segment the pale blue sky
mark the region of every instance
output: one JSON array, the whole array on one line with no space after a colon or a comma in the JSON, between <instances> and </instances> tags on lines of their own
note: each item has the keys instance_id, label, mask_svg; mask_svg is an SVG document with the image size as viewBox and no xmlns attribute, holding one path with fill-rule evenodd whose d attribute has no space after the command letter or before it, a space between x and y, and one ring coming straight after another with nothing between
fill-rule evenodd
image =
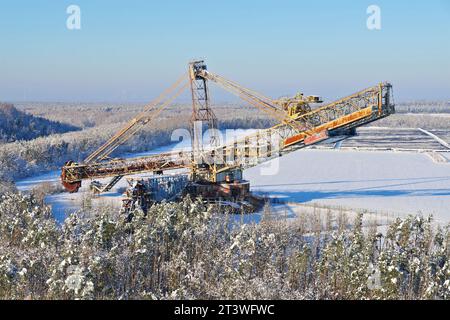
<instances>
[{"instance_id":1,"label":"pale blue sky","mask_svg":"<svg viewBox=\"0 0 450 320\"><path fill-rule=\"evenodd\" d=\"M405 0L387 1L372 0L312 1L174 0L170 1L42 0L0 0L0 100L13 101L29 100L54 101L149 101L186 70L187 62L193 58L201 57L206 59L209 69L253 89L274 97L302 90L308 94L318 94L327 99L333 99L384 80L393 82L397 101L421 99L450 99L450 0L410 1ZM381 31L369 31L366 27L366 9L371 3L381 7L382 27ZM71 4L80 5L82 30L71 31L66 28L66 8ZM232 98L218 90L213 90L215 101L224 101Z\"/></svg>"}]
</instances>

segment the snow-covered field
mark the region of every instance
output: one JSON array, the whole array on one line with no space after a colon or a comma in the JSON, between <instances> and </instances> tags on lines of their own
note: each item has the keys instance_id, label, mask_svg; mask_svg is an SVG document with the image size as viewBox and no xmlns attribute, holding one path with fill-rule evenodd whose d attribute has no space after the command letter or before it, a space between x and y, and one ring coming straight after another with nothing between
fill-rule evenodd
<instances>
[{"instance_id":1,"label":"snow-covered field","mask_svg":"<svg viewBox=\"0 0 450 320\"><path fill-rule=\"evenodd\" d=\"M445 222L450 222L450 164L446 163L439 164L432 161L427 155L418 153L372 152L333 150L300 150L282 158L245 171L245 178L251 181L253 191L280 198L286 201L300 203L312 203L349 208L367 209L373 211L387 212L400 215L421 212L425 214L433 214L436 219ZM277 167L274 162L279 161L279 171L273 175L262 175L261 169L268 166Z\"/></svg>"}]
</instances>

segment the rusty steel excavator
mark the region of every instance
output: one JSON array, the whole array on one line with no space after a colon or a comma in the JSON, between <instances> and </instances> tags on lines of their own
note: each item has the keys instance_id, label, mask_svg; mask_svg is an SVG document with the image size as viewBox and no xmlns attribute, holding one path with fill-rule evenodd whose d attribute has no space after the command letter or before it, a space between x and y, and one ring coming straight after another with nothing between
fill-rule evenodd
<instances>
[{"instance_id":1,"label":"rusty steel excavator","mask_svg":"<svg viewBox=\"0 0 450 320\"><path fill-rule=\"evenodd\" d=\"M146 206L163 198L158 191L168 185L172 185L170 196L187 193L211 201L228 201L234 203L246 203L250 196L250 186L248 181L243 180L242 174L243 170L299 149L319 143L340 141L354 134L356 128L395 113L395 108L391 83L381 83L331 103L313 109L310 105L323 103L319 97L299 94L291 98L271 99L212 72L208 71L204 61L194 61L189 63L188 76L184 75L150 104L124 127L81 163L68 161L62 169L61 178L63 186L70 192L78 192L83 180L113 177L108 183L102 184L97 181L90 186L97 193L107 192L125 176L135 174L153 172L155 177L151 184L139 184L146 185L145 191L137 192L141 195L140 206L146 201ZM150 125L166 107L189 86L192 97L192 116L190 122L192 147L190 151L164 153L133 159L109 159L112 152L146 125ZM218 125L216 116L211 108L208 86L211 81L236 95L249 104L265 112L278 122L275 126L261 130L231 143L221 145L217 133ZM182 187L172 188L178 179L176 174L168 177L163 174L177 169L186 169L190 174L182 176ZM210 131L210 143L207 147L202 144L202 134L205 123Z\"/></svg>"}]
</instances>

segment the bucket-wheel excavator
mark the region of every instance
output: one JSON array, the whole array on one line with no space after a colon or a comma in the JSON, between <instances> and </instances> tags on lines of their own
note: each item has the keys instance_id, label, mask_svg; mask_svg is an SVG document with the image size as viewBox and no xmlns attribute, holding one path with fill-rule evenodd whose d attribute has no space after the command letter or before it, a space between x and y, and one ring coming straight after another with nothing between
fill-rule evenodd
<instances>
[{"instance_id":1,"label":"bucket-wheel excavator","mask_svg":"<svg viewBox=\"0 0 450 320\"><path fill-rule=\"evenodd\" d=\"M242 170L305 147L326 141L338 141L354 134L356 128L395 113L395 108L391 83L382 83L363 90L337 101L313 108L312 105L322 103L320 97L298 94L293 97L274 100L212 72L208 71L204 61L194 61L189 63L188 74L183 76L151 103L138 115L80 164L69 160L62 169L61 177L62 183L68 192L78 192L83 180L113 177L108 184L95 183L91 185L97 193L108 191L124 176L149 172L160 174L177 169L187 169L189 173L188 183L183 191L195 195L200 195L205 199L230 200L243 199L249 195L249 182L242 179ZM192 115L190 121L192 147L190 151L165 153L133 159L113 159L109 158L113 151L146 125L150 125L165 108L187 88L190 88L192 99ZM265 112L278 122L275 126L261 130L235 141L221 145L217 132L218 121L211 107L208 87L211 82L216 84L239 97L251 105ZM202 144L202 130L205 123L210 131L210 142L207 147Z\"/></svg>"}]
</instances>

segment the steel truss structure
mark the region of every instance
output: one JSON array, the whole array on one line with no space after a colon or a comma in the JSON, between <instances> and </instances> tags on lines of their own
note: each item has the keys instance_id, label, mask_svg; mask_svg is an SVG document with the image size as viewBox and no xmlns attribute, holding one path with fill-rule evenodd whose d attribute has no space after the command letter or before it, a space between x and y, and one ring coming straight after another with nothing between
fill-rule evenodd
<instances>
[{"instance_id":1,"label":"steel truss structure","mask_svg":"<svg viewBox=\"0 0 450 320\"><path fill-rule=\"evenodd\" d=\"M80 188L82 180L114 177L112 181L108 184L108 188L126 175L148 172L160 173L171 170L185 168L190 170L192 180L214 183L223 182L224 173L237 169L248 168L299 149L325 141L343 139L352 134L357 127L388 116L396 112L393 99L392 84L382 83L315 109L307 107L308 112L289 115L278 102L254 91L247 89L232 81L208 71L204 61L190 62L188 78L182 77L153 102L109 140L80 164L70 161L62 168L61 180L68 192L76 192ZM108 160L109 155L118 147L144 126L151 124L162 111L167 106L189 85L191 90L193 108L191 120L192 151L165 153L141 158ZM202 122L206 123L209 129L218 129L217 119L210 107L208 81L215 83L276 119L279 123L271 128L265 129L228 144L218 146L218 137L212 134L210 145L207 149L201 144Z\"/></svg>"}]
</instances>

